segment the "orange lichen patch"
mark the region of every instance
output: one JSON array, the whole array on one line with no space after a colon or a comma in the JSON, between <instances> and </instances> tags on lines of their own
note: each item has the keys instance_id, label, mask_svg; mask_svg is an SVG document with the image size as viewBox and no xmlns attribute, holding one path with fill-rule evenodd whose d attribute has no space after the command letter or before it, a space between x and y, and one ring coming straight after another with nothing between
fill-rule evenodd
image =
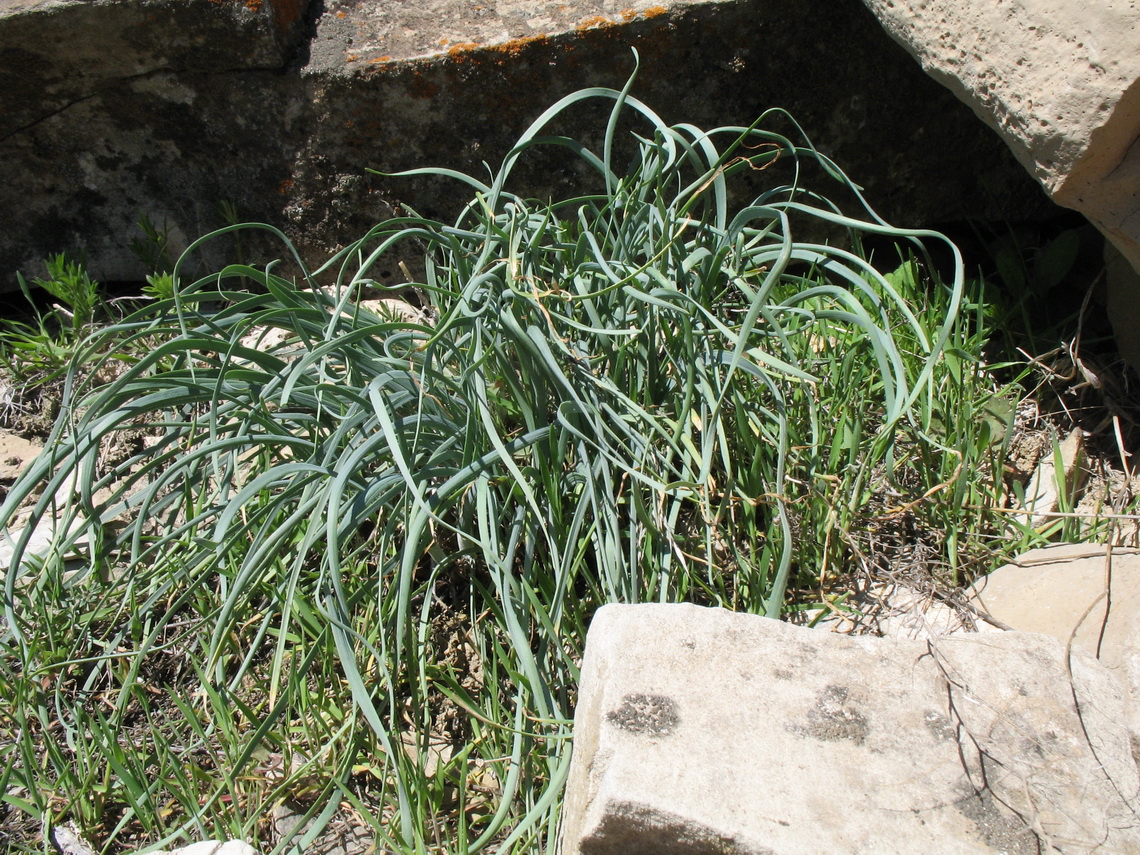
<instances>
[{"instance_id":1,"label":"orange lichen patch","mask_svg":"<svg viewBox=\"0 0 1140 855\"><path fill-rule=\"evenodd\" d=\"M510 59L518 57L526 46L538 42L544 42L548 39L546 33L540 33L535 35L517 38L495 44L462 43L452 46L448 51L449 57L458 64L477 63L486 58L502 66Z\"/></svg>"},{"instance_id":2,"label":"orange lichen patch","mask_svg":"<svg viewBox=\"0 0 1140 855\"><path fill-rule=\"evenodd\" d=\"M392 57L388 55L373 58L367 61L374 64L379 63L386 63L392 61Z\"/></svg>"},{"instance_id":3,"label":"orange lichen patch","mask_svg":"<svg viewBox=\"0 0 1140 855\"><path fill-rule=\"evenodd\" d=\"M343 18L347 17L347 13L343 11L337 11L336 13L336 17L339 18L343 19Z\"/></svg>"},{"instance_id":4,"label":"orange lichen patch","mask_svg":"<svg viewBox=\"0 0 1140 855\"><path fill-rule=\"evenodd\" d=\"M542 33L531 36L512 39L504 43L488 46L488 50L513 57L518 56L524 46L532 43L545 41L547 37L545 33Z\"/></svg>"},{"instance_id":5,"label":"orange lichen patch","mask_svg":"<svg viewBox=\"0 0 1140 855\"><path fill-rule=\"evenodd\" d=\"M354 62L359 60L359 55L355 54L346 54L346 62Z\"/></svg>"},{"instance_id":6,"label":"orange lichen patch","mask_svg":"<svg viewBox=\"0 0 1140 855\"><path fill-rule=\"evenodd\" d=\"M607 27L616 25L616 22L603 16L594 16L583 19L574 26L579 31L583 31L591 29Z\"/></svg>"},{"instance_id":7,"label":"orange lichen patch","mask_svg":"<svg viewBox=\"0 0 1140 855\"><path fill-rule=\"evenodd\" d=\"M449 48L448 53L451 56L455 56L482 47L478 42L460 42Z\"/></svg>"},{"instance_id":8,"label":"orange lichen patch","mask_svg":"<svg viewBox=\"0 0 1140 855\"><path fill-rule=\"evenodd\" d=\"M626 8L620 12L622 19L627 22L637 17L638 14L637 11L631 8Z\"/></svg>"},{"instance_id":9,"label":"orange lichen patch","mask_svg":"<svg viewBox=\"0 0 1140 855\"><path fill-rule=\"evenodd\" d=\"M451 40L445 37L438 40L438 44L442 46L446 46L450 41Z\"/></svg>"},{"instance_id":10,"label":"orange lichen patch","mask_svg":"<svg viewBox=\"0 0 1140 855\"><path fill-rule=\"evenodd\" d=\"M263 4L263 0L244 0L244 4L245 8L255 13L260 11Z\"/></svg>"},{"instance_id":11,"label":"orange lichen patch","mask_svg":"<svg viewBox=\"0 0 1140 855\"><path fill-rule=\"evenodd\" d=\"M648 8L642 13L645 18L650 19L667 13L667 9L662 6L654 6Z\"/></svg>"}]
</instances>

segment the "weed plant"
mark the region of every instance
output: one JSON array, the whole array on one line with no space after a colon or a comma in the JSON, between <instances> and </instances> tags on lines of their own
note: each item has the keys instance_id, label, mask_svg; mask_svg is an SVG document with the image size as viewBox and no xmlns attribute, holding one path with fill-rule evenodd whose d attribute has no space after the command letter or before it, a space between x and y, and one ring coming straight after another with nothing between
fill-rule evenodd
<instances>
[{"instance_id":1,"label":"weed plant","mask_svg":"<svg viewBox=\"0 0 1140 855\"><path fill-rule=\"evenodd\" d=\"M1011 415L975 360L984 318L958 323L965 281L956 248L949 280L934 279L922 245L939 234L891 228L865 207L852 217L826 201L824 184L861 198L840 169L804 141L766 128L789 117L772 110L750 127L669 126L627 90L585 89L559 101L529 128L488 183L444 169L416 171L463 182L472 198L452 225L409 214L386 222L299 281L238 264L191 283L174 268L170 293L86 342L76 360L98 363L109 340L142 355L106 386L74 373L48 450L12 489L0 515L11 536L0 655L0 776L6 804L50 826L68 815L107 852L131 842L172 842L187 836L271 839L264 817L285 802L316 820L277 846L308 848L327 825L350 815L393 852L552 851L557 829L580 659L590 616L601 603L690 601L780 617L792 590L819 589L849 561L868 518L920 513L949 537L931 547L952 568L964 533L990 526L960 509L985 506ZM556 147L590 166L595 184L572 199L538 202L508 189L514 165L538 147ZM385 256L412 246L425 254L420 323L360 305ZM555 117L596 99L613 104L601 152L544 130ZM791 180L733 208L729 185L778 161L792 165ZM905 252L881 273L861 252L865 235L894 239ZM616 126L627 113L637 120L636 153L625 169L614 160ZM254 228L275 233L303 270L286 237L265 225L222 228L190 248ZM823 226L840 240L797 239L798 228ZM47 547L31 537L35 524L51 533Z\"/></svg>"},{"instance_id":2,"label":"weed plant","mask_svg":"<svg viewBox=\"0 0 1140 855\"><path fill-rule=\"evenodd\" d=\"M94 322L101 320L106 306L98 283L89 276L81 259L62 253L45 260L46 276L33 278L31 285L47 293L58 302L48 311L38 310L27 281L17 272L18 286L33 308L33 316L30 322L7 319L0 321L0 367L13 382L27 386L43 385L65 373L80 341L92 330Z\"/></svg>"}]
</instances>

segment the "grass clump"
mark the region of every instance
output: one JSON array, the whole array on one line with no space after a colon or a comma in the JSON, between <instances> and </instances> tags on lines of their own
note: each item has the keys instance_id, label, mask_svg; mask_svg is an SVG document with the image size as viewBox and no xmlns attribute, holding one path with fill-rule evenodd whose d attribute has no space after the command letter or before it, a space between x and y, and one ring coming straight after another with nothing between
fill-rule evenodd
<instances>
[{"instance_id":1,"label":"grass clump","mask_svg":"<svg viewBox=\"0 0 1140 855\"><path fill-rule=\"evenodd\" d=\"M299 282L240 264L192 282L172 270L171 292L86 342L82 359L97 363L108 340L139 354L110 384L96 385L97 370L72 378L49 449L14 487L0 511L0 526L17 531L4 584L0 685L15 702L0 725L6 804L51 825L67 814L109 851L129 840L171 841L185 834L278 840L264 820L271 806L288 804L315 821L277 844L303 848L349 814L385 848L403 853L552 850L582 646L591 612L602 603L688 600L779 617L793 587L819 584L820 566L841 561L874 493L903 466L915 498L962 470L968 455L991 455L1003 428L975 438L976 448L947 454L959 437L942 401L947 385L978 376L956 322L965 282L956 249L947 282L935 280L921 241L944 240L936 233L891 229L869 210L843 215L807 177L860 197L841 170L807 144L766 129L778 110L749 127L669 126L627 91L582 90L556 103L526 131L489 183L445 170L417 171L464 181L473 197L452 225L409 215L386 222ZM509 191L513 166L537 147L557 147L591 167L595 185L574 198L543 203ZM422 309L415 318L360 304L381 259L412 244L423 249ZM597 98L613 104L601 152L544 130L556 116ZM788 164L790 180L734 207L729 188L737 176ZM896 241L913 255L893 272L879 272L861 250L866 235ZM613 153L619 119L637 119L636 152L624 170ZM820 225L844 237L846 248L795 235Z\"/></svg>"},{"instance_id":2,"label":"grass clump","mask_svg":"<svg viewBox=\"0 0 1140 855\"><path fill-rule=\"evenodd\" d=\"M0 422L6 428L45 437L51 430L65 377L74 382L90 369L77 359L80 355L103 356L82 348L88 336L124 317L123 305L133 301L109 298L102 285L91 277L86 269L85 253L59 253L44 260L45 276L27 279L17 271L17 282L27 304L21 318L0 317L0 378L3 382L3 407L0 411ZM174 291L168 229L156 227L145 214L137 224L141 234L131 240L131 249L151 272L147 274L144 298L171 297ZM100 381L114 376L122 363L131 361L135 355L118 347L117 343L100 334L100 347L117 355L114 360L102 360ZM146 349L147 343L139 343L140 349ZM52 300L46 307L44 296Z\"/></svg>"},{"instance_id":3,"label":"grass clump","mask_svg":"<svg viewBox=\"0 0 1140 855\"><path fill-rule=\"evenodd\" d=\"M0 324L0 365L11 380L25 386L42 385L65 373L78 345L92 330L95 323L104 319L106 306L98 283L89 276L81 259L71 257L66 253L60 253L45 260L46 276L33 278L31 285L44 291L57 301L47 312L36 308L30 321L4 319ZM21 290L33 308L35 304L28 282L17 272L17 280Z\"/></svg>"}]
</instances>

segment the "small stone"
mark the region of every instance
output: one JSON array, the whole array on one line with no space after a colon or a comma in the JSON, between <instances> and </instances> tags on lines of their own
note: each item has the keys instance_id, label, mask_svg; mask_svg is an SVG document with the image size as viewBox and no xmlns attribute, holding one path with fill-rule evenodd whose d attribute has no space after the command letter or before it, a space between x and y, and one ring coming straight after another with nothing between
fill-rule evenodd
<instances>
[{"instance_id":1,"label":"small stone","mask_svg":"<svg viewBox=\"0 0 1140 855\"><path fill-rule=\"evenodd\" d=\"M261 855L259 851L243 841L202 841L183 847L171 850L166 850L155 853L152 855Z\"/></svg>"},{"instance_id":2,"label":"small stone","mask_svg":"<svg viewBox=\"0 0 1140 855\"><path fill-rule=\"evenodd\" d=\"M14 480L42 450L42 445L5 431L0 431L0 480Z\"/></svg>"}]
</instances>

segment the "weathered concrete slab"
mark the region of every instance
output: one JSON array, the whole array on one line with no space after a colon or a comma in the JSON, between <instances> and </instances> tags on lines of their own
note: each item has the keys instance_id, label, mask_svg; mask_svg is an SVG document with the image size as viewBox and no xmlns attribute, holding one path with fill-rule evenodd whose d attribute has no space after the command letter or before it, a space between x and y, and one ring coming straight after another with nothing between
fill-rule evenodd
<instances>
[{"instance_id":1,"label":"weathered concrete slab","mask_svg":"<svg viewBox=\"0 0 1140 855\"><path fill-rule=\"evenodd\" d=\"M595 30L604 31L630 23L682 12L689 8L725 6L727 0L674 0L663 6L661 0L578 0L572 4L529 0L503 0L478 4L458 3L453 0L423 0L414 4L340 2L331 2L314 39L311 62L307 70L314 73L350 73L370 65L380 65L412 59L457 58L485 49L499 56L505 62L528 45L563 36Z\"/></svg>"},{"instance_id":2,"label":"weathered concrete slab","mask_svg":"<svg viewBox=\"0 0 1140 855\"><path fill-rule=\"evenodd\" d=\"M588 638L575 724L574 758L568 784L562 839L564 855L733 852L771 855L961 853L1140 852L1139 778L1129 745L1120 686L1099 663L1075 653L1070 663L1060 642L1044 636L1007 632L926 642L841 636L761 618L686 605L606 606L596 614Z\"/></svg>"},{"instance_id":3,"label":"weathered concrete slab","mask_svg":"<svg viewBox=\"0 0 1140 855\"><path fill-rule=\"evenodd\" d=\"M749 123L772 105L789 109L817 145L844 165L885 218L917 225L973 217L1016 220L1035 217L1050 205L1000 142L954 96L926 77L857 0L686 0L560 3L543 0L433 0L423 3L335 0L310 8L301 0L152 0L58 0L32 4L8 0L0 6L0 89L6 128L0 136L0 287L12 287L16 269L32 272L46 254L85 246L92 273L102 279L138 279L145 271L128 246L140 213L172 228L175 246L224 223L217 205L232 202L239 217L284 226L311 262L356 238L403 201L427 214L450 217L466 192L447 182L383 178L369 173L438 164L485 175L483 163L497 164L523 129L556 99L583 86L622 86L632 69L631 46L641 51L642 72L634 91L671 122L688 121L704 127ZM583 190L578 175L556 160L537 160L518 173L520 192L541 197ZM591 138L603 133L604 112L578 112L567 130ZM279 256L282 249L248 240L242 249L249 261Z\"/></svg>"}]
</instances>

